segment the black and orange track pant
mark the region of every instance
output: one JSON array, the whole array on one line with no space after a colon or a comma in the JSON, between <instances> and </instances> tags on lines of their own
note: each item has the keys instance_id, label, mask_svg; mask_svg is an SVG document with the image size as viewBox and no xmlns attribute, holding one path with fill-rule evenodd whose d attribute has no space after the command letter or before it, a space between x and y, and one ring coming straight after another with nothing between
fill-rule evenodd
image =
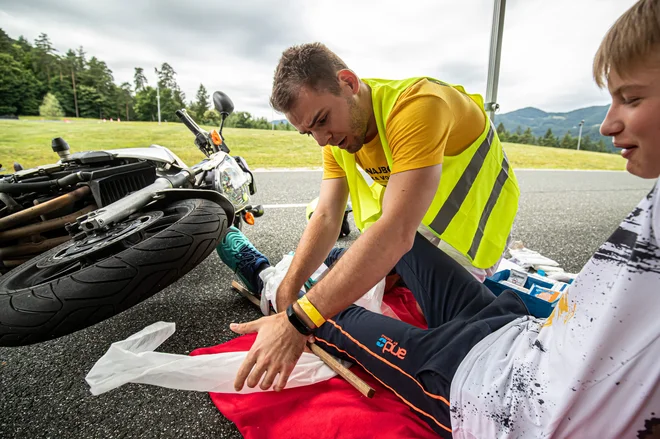
<instances>
[{"instance_id":1,"label":"black and orange track pant","mask_svg":"<svg viewBox=\"0 0 660 439\"><path fill-rule=\"evenodd\" d=\"M315 332L319 345L332 354L360 365L400 398L442 437L451 437L450 407L449 392L452 379L460 363L471 348L486 336L520 316L529 314L526 307L517 295L511 291L506 291L496 298L493 293L450 257L418 234L413 247L398 263L395 269L417 300L428 323L429 329L424 329L354 306L348 308L330 319ZM327 266L342 253L335 248L326 261Z\"/></svg>"}]
</instances>

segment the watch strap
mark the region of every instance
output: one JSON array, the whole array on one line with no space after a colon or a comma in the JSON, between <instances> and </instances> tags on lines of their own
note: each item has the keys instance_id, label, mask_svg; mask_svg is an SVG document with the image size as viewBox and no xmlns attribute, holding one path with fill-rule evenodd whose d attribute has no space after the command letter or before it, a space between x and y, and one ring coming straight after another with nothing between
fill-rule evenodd
<instances>
[{"instance_id":1,"label":"watch strap","mask_svg":"<svg viewBox=\"0 0 660 439\"><path fill-rule=\"evenodd\" d=\"M286 312L289 322L293 325L295 329L303 335L311 335L312 331L296 313L293 307L293 303L287 307Z\"/></svg>"}]
</instances>

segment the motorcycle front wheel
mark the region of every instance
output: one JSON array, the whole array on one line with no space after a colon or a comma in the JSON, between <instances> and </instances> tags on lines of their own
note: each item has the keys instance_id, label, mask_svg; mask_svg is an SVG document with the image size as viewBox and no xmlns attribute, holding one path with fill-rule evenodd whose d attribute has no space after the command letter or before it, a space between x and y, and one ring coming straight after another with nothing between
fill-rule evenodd
<instances>
[{"instance_id":1,"label":"motorcycle front wheel","mask_svg":"<svg viewBox=\"0 0 660 439\"><path fill-rule=\"evenodd\" d=\"M150 297L183 276L200 263L213 251L226 232L228 220L224 211L217 203L202 199L187 199L170 203L146 212L141 212L120 222L101 234L84 236L67 242L34 258L0 277L0 346L19 346L50 340L88 327L117 314Z\"/></svg>"}]
</instances>

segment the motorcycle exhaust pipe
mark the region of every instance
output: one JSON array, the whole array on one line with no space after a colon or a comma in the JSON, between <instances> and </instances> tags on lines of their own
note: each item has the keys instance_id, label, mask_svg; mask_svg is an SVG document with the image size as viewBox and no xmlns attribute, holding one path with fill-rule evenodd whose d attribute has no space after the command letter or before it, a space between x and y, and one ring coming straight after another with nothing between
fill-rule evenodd
<instances>
[{"instance_id":1,"label":"motorcycle exhaust pipe","mask_svg":"<svg viewBox=\"0 0 660 439\"><path fill-rule=\"evenodd\" d=\"M138 211L151 202L157 192L168 189L181 187L203 169L199 169L184 170L169 178L161 177L156 179L155 182L139 190L128 195L123 198L100 209L78 218L77 221L80 225L81 230L87 233L91 233L97 230L101 229L126 218Z\"/></svg>"},{"instance_id":2,"label":"motorcycle exhaust pipe","mask_svg":"<svg viewBox=\"0 0 660 439\"><path fill-rule=\"evenodd\" d=\"M124 219L141 209L153 200L154 193L166 189L172 188L172 183L167 179L162 177L155 180L155 182L137 191L132 193L117 201L81 217L76 220L80 223L80 228L85 232L92 232L110 225L116 222Z\"/></svg>"},{"instance_id":3,"label":"motorcycle exhaust pipe","mask_svg":"<svg viewBox=\"0 0 660 439\"><path fill-rule=\"evenodd\" d=\"M22 227L0 232L0 242L4 242L27 237L62 228L68 223L75 222L77 218L94 210L98 207L92 204L78 211L65 216L60 217L39 223L29 225Z\"/></svg>"},{"instance_id":4,"label":"motorcycle exhaust pipe","mask_svg":"<svg viewBox=\"0 0 660 439\"><path fill-rule=\"evenodd\" d=\"M83 199L91 194L91 189L87 186L83 186L69 193L21 211L15 213L0 219L0 230L5 230L20 224L25 223L42 215L55 211L73 204L77 201Z\"/></svg>"}]
</instances>

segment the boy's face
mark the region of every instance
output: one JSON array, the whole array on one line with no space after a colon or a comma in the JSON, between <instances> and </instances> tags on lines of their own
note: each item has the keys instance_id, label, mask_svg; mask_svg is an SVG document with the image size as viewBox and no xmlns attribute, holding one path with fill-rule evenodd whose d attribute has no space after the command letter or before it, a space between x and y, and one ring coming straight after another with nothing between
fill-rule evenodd
<instances>
[{"instance_id":1,"label":"boy's face","mask_svg":"<svg viewBox=\"0 0 660 439\"><path fill-rule=\"evenodd\" d=\"M618 148L622 149L621 154L627 161L627 170L634 175L644 178L656 178L660 176L660 56L657 55L632 68L624 75L620 75L615 71L611 71L608 80L608 88L612 97L612 105L606 117L601 126L601 134L613 137L613 144Z\"/></svg>"}]
</instances>

